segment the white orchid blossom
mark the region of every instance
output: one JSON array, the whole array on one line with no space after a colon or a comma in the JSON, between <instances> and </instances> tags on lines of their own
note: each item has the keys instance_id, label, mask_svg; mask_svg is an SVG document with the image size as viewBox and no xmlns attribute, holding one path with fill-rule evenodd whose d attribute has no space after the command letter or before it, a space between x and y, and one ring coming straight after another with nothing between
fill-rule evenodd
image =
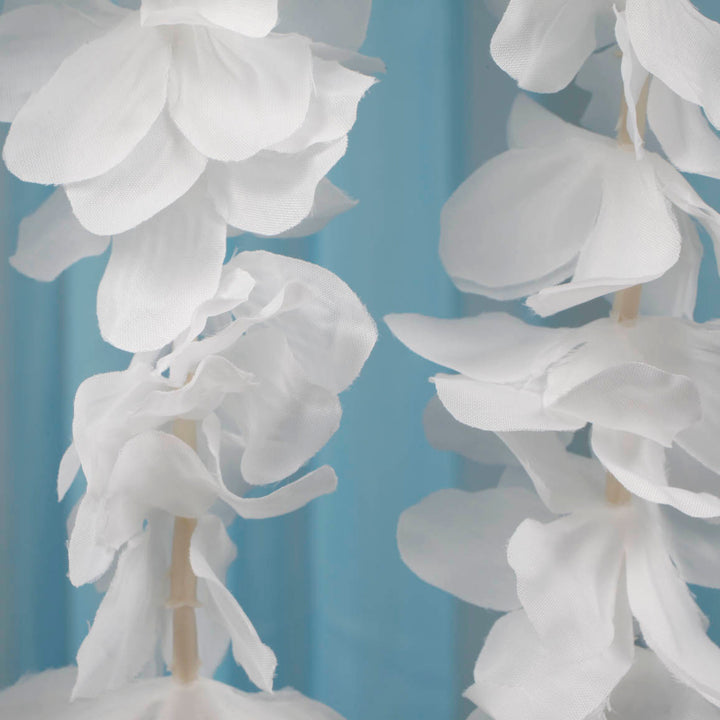
<instances>
[{"instance_id":1,"label":"white orchid blossom","mask_svg":"<svg viewBox=\"0 0 720 720\"><path fill-rule=\"evenodd\" d=\"M438 374L433 379L440 401L457 420L473 428L497 431L574 431L592 422L592 448L628 490L650 501L670 504L691 515L701 517L720 517L720 496L717 480L720 464L716 439L720 430L720 408L717 404L718 365L715 359L720 349L719 323L700 324L678 318L639 318L635 323L622 324L609 317L575 328L550 328L527 325L512 316L500 313L487 313L477 317L445 320L413 315L392 315L385 318L395 335L419 355L457 371L456 375ZM670 462L665 448L677 447Z\"/></svg>"},{"instance_id":2,"label":"white orchid blossom","mask_svg":"<svg viewBox=\"0 0 720 720\"><path fill-rule=\"evenodd\" d=\"M15 685L0 693L0 712L4 717L28 720L123 720L139 718L146 720L197 720L202 717L217 720L236 720L240 718L252 718L256 720L342 720L341 716L323 704L305 697L289 687L273 693L245 693L215 681L202 679L184 686L170 677L138 681L124 688L95 699L68 700L76 675L76 668L69 667L23 678Z\"/></svg>"},{"instance_id":3,"label":"white orchid blossom","mask_svg":"<svg viewBox=\"0 0 720 720\"><path fill-rule=\"evenodd\" d=\"M40 211L20 240L14 265L35 279L50 279L81 257L101 253L112 242L112 253L98 302L104 339L132 353L160 348L187 325L192 309L215 294L225 253L226 227L271 236L312 231L353 203L323 178L344 154L360 100L375 79L351 67L366 67L354 50L365 31L369 1L348 0L323 22L299 0L256 0L239 5L215 0L195 0L177 4L146 0L138 11L122 10L106 0L70 0L57 6L29 5L0 16L0 55L0 119L12 122L3 154L10 170L26 181L64 186ZM136 336L121 335L101 319L108 309L139 329ZM147 328L145 315L126 306L141 302L154 315L163 315L163 327ZM308 36L300 35L291 27L297 18ZM350 43L348 47L331 47L327 40ZM83 225L72 227L70 211Z\"/></svg>"},{"instance_id":4,"label":"white orchid blossom","mask_svg":"<svg viewBox=\"0 0 720 720\"><path fill-rule=\"evenodd\" d=\"M636 715L628 714L633 701L627 683L636 681L637 670L624 678L634 662L643 666L643 675L656 662L635 646L632 617L636 619L645 641L667 668L663 673L658 666L651 675L672 674L715 705L720 705L720 683L716 681L720 651L706 636L704 620L684 583L718 587L718 560L709 550L720 538L720 526L629 496L626 504L612 505L606 501L606 469L599 462L567 452L562 439L554 433L502 433L503 437L529 475L507 469L497 488L479 492L439 490L402 514L397 537L403 559L421 578L473 604L507 613L493 628L475 667L475 682L466 695L497 720L581 720L599 717L608 703L618 718L653 717L653 703ZM691 692L680 689L668 709L696 708L708 717L718 717L720 712ZM445 422L442 434L447 436L452 427ZM473 431L483 445L483 433Z\"/></svg>"},{"instance_id":5,"label":"white orchid blossom","mask_svg":"<svg viewBox=\"0 0 720 720\"><path fill-rule=\"evenodd\" d=\"M570 125L521 94L513 108L508 127L510 149L479 168L456 191L443 209L440 253L446 269L459 289L503 300L530 295L527 305L543 316L640 283L651 283L679 267L665 282L675 287L664 288L666 303L689 315L694 302L701 248L691 217L699 221L720 246L720 216L705 204L679 172L657 155L647 152L640 160L609 139Z\"/></svg>"}]
</instances>

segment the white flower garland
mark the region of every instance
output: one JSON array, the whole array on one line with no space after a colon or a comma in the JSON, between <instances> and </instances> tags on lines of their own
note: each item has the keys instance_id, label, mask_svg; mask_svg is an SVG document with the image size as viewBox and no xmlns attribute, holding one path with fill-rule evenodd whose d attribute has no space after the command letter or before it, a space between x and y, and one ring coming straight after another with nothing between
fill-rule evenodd
<instances>
[{"instance_id":1,"label":"white flower garland","mask_svg":"<svg viewBox=\"0 0 720 720\"><path fill-rule=\"evenodd\" d=\"M69 544L70 578L73 584L98 583L107 591L77 657L78 667L29 677L0 695L2 718L96 718L177 720L204 717L339 720L337 713L289 689L272 692L276 661L223 581L236 551L224 528L233 518L262 519L289 513L337 487L335 472L327 466L301 472L340 426L339 394L355 380L377 339L375 324L358 298L338 277L316 265L262 251L239 253L224 265L227 236L247 232L269 236L310 234L355 203L324 177L344 154L359 102L382 65L358 54L370 11L370 0L143 0L138 9L123 9L105 0L66 0L40 5L25 5L0 16L0 119L12 123L3 154L8 167L23 180L61 186L21 227L14 267L32 277L50 281L77 260L113 248L98 294L98 318L104 339L135 354L128 370L89 377L76 394L72 444L63 457L57 479L61 500L82 468L88 486L72 517ZM209 679L229 648L261 693L240 693ZM174 678L137 680L160 674L168 667Z\"/></svg>"},{"instance_id":2,"label":"white flower garland","mask_svg":"<svg viewBox=\"0 0 720 720\"><path fill-rule=\"evenodd\" d=\"M702 16L688 0L509 0L492 41L492 56L525 90L554 93L575 79L594 94L585 117L592 129L609 133L618 117L617 141L564 122L524 95L517 98L509 122L509 150L478 169L448 201L442 216L441 258L459 289L503 300L530 296L526 303L542 317L615 292L612 316L573 329L532 326L502 312L451 321L400 314L386 318L394 334L415 352L456 372L433 377L438 394L425 416L432 443L484 463L507 466L497 488L480 492L441 490L403 513L397 538L403 559L420 577L474 604L502 612L479 655L467 697L478 706L472 720L490 715L495 720L619 720L720 718L720 649L707 638L705 620L686 584L720 588L720 458L715 447L720 434L718 322L692 322L702 250L694 220L704 225L719 252L720 216L697 196L678 170L720 177L720 141L707 121L720 128L720 25ZM581 451L575 432L590 426L587 454ZM496 432L506 449L491 444L484 430ZM645 145L646 123L655 135Z\"/></svg>"}]
</instances>

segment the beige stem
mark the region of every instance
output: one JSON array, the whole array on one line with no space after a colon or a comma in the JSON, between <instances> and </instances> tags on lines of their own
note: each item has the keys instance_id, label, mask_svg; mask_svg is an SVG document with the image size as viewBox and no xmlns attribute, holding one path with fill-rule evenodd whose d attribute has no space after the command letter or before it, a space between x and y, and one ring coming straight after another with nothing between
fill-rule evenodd
<instances>
[{"instance_id":1,"label":"beige stem","mask_svg":"<svg viewBox=\"0 0 720 720\"><path fill-rule=\"evenodd\" d=\"M616 321L622 323L630 323L638 317L642 290L641 284L616 292L611 315ZM613 505L622 505L628 503L631 498L631 493L608 471L606 478L606 500ZM627 121L628 107L623 93L622 98L617 138L618 144L622 146L632 145L632 141L627 130ZM646 82L637 106L637 122L640 133L644 138L647 122L647 108L649 83Z\"/></svg>"},{"instance_id":2,"label":"beige stem","mask_svg":"<svg viewBox=\"0 0 720 720\"><path fill-rule=\"evenodd\" d=\"M193 518L175 517L170 576L170 597L167 604L173 611L173 659L172 672L174 677L183 684L191 683L198 678L199 662L197 631L195 609L198 605L196 591L197 579L192 570L190 562L190 545L192 536L198 521ZM194 421L177 420L174 425L174 434L194 449L196 448L196 426Z\"/></svg>"}]
</instances>

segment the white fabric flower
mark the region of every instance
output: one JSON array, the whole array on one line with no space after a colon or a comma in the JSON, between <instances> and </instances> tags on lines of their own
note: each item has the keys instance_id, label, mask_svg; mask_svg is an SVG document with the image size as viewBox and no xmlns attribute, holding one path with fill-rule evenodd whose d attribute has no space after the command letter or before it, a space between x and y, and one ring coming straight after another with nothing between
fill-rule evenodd
<instances>
[{"instance_id":1,"label":"white fabric flower","mask_svg":"<svg viewBox=\"0 0 720 720\"><path fill-rule=\"evenodd\" d=\"M684 582L717 587L717 559L706 550L720 535L720 526L687 517L670 508L662 508L634 497L627 505L609 505L605 498L606 470L599 462L567 452L556 433L503 433L503 437L529 475L539 496L527 485L518 484L513 472L496 489L474 493L448 489L434 494L403 513L397 532L402 558L420 577L474 604L510 613L496 623L477 662L470 698L497 720L581 720L602 709L636 657L632 617L636 619L645 641L671 673L713 703L720 706L720 650L706 637L704 620Z\"/></svg>"},{"instance_id":2,"label":"white fabric flower","mask_svg":"<svg viewBox=\"0 0 720 720\"><path fill-rule=\"evenodd\" d=\"M630 491L650 501L671 504L694 517L720 516L720 499L716 475L720 470L716 439L720 430L720 408L717 404L719 331L717 322L701 324L675 318L641 318L628 326L608 317L577 328L550 328L527 325L509 314L489 313L473 318L443 320L414 315L392 315L385 319L397 337L419 355L457 371L457 375L440 374L433 378L440 401L458 421L474 428L497 431L576 430L592 422L592 447L603 462Z\"/></svg>"},{"instance_id":3,"label":"white fabric flower","mask_svg":"<svg viewBox=\"0 0 720 720\"><path fill-rule=\"evenodd\" d=\"M138 676L148 677L163 674L158 658L163 657L166 668L172 665L172 609L167 605L170 594L168 570L170 566L173 518L166 513L156 511L151 514L144 530L128 542L120 553L106 592L90 629L77 654L78 673L72 697L93 697L123 687ZM213 515L200 517L192 538L189 560L197 580L198 606L196 610L201 675L211 677L224 656L231 639L234 658L258 687L267 691L272 691L276 660L272 650L263 644L251 622L224 583L227 567L235 557L236 551L219 518Z\"/></svg>"},{"instance_id":4,"label":"white fabric flower","mask_svg":"<svg viewBox=\"0 0 720 720\"><path fill-rule=\"evenodd\" d=\"M672 281L677 285L670 298L686 313L690 311L686 304L694 295L697 278L686 274L699 264L699 242L690 217L702 223L720 248L720 216L703 202L680 173L659 156L647 152L640 160L609 139L570 125L522 95L516 101L509 122L510 150L483 165L460 186L443 209L440 253L446 269L459 289L503 300L531 295L527 305L544 316L630 286L657 280L680 262L687 272ZM570 283L557 284L570 277Z\"/></svg>"},{"instance_id":5,"label":"white fabric flower","mask_svg":"<svg viewBox=\"0 0 720 720\"><path fill-rule=\"evenodd\" d=\"M97 375L83 382L76 395L72 445L60 465L58 490L61 498L82 465L88 489L79 507L69 545L71 581L76 585L95 581L106 572L120 547L141 532L149 513L158 510L184 517L200 517L219 500L247 519L282 515L335 488L336 478L331 468L322 467L262 497L245 497L251 485L269 485L289 478L323 447L339 426L341 408L337 395L353 382L374 345L377 330L370 316L352 291L329 271L305 262L260 251L241 253L226 265L217 296L197 309L191 328L176 342L174 350L160 359L138 355L126 371ZM197 422L197 453L173 434L173 423L179 418Z\"/></svg>"},{"instance_id":6,"label":"white fabric flower","mask_svg":"<svg viewBox=\"0 0 720 720\"><path fill-rule=\"evenodd\" d=\"M181 4L146 0L139 11L126 11L101 0L72 0L66 7L28 6L0 16L0 37L7 34L13 41L0 44L0 65L12 68L0 75L0 117L12 123L3 154L9 169L26 181L63 186L72 210L85 229L101 237L113 236L113 253L99 301L102 333L109 342L132 352L158 349L186 326L193 306L213 296L219 280L226 226L273 237L299 227L311 213L316 220L310 231L349 205L319 196L321 180L344 154L360 98L376 80L345 65L358 64L351 50L333 48L291 31L271 32L279 20L277 0L254 0L239 5L215 0L188 0ZM45 280L84 255L96 254L109 240L92 242L83 231L65 226L66 200L56 199L42 212L44 222L61 219L69 237L64 244L55 224L43 230L34 221L31 235L22 236L15 265L28 275ZM322 21L308 17L303 28L324 40L351 41L350 21L339 13ZM318 13L301 0L284 2L285 26L298 15ZM342 8L355 7L359 18L370 8L366 0L346 1ZM136 331L124 333L103 316L104 309ZM25 73L12 70L18 63L29 68Z\"/></svg>"},{"instance_id":7,"label":"white fabric flower","mask_svg":"<svg viewBox=\"0 0 720 720\"><path fill-rule=\"evenodd\" d=\"M218 682L203 679L188 685L181 685L170 677L138 681L122 689L97 699L68 701L75 678L75 668L69 667L23 678L15 685L0 693L0 712L3 717L27 720L126 720L198 720L203 717L218 720L237 720L242 717L257 720L342 720L341 716L328 707L289 688L272 693L245 693Z\"/></svg>"}]
</instances>

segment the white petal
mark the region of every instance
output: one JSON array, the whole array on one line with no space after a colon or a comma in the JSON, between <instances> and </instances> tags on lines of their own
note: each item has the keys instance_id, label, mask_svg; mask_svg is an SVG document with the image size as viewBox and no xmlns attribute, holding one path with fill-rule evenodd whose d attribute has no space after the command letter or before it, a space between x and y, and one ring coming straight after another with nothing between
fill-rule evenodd
<instances>
[{"instance_id":1,"label":"white petal","mask_svg":"<svg viewBox=\"0 0 720 720\"><path fill-rule=\"evenodd\" d=\"M629 32L633 47L642 65L672 90L686 100L704 107L713 125L720 126L720 104L717 79L720 73L720 24L703 16L689 0L655 0L651 2L640 2L631 0L627 5L626 14Z\"/></svg>"},{"instance_id":2,"label":"white petal","mask_svg":"<svg viewBox=\"0 0 720 720\"><path fill-rule=\"evenodd\" d=\"M258 40L243 37L230 31L197 27L176 28L179 41L175 45L168 97L170 114L180 129L198 150L208 157L224 161L244 160L287 138L301 126L307 114L311 94L312 70L310 49L306 40L295 36L272 36Z\"/></svg>"},{"instance_id":3,"label":"white petal","mask_svg":"<svg viewBox=\"0 0 720 720\"><path fill-rule=\"evenodd\" d=\"M715 704L720 704L720 650L706 635L705 620L669 556L660 532L651 526L638 526L627 542L627 572L629 601L648 647L653 650L673 674Z\"/></svg>"},{"instance_id":4,"label":"white petal","mask_svg":"<svg viewBox=\"0 0 720 720\"><path fill-rule=\"evenodd\" d=\"M297 225L290 229L277 235L280 238L288 238L305 237L321 231L332 219L356 206L357 202L343 191L331 183L327 178L323 178L317 186L312 208L308 216Z\"/></svg>"},{"instance_id":5,"label":"white petal","mask_svg":"<svg viewBox=\"0 0 720 720\"><path fill-rule=\"evenodd\" d=\"M280 21L276 32L295 32L309 37L316 41L356 51L364 42L370 15L372 0L279 0L279 9Z\"/></svg>"},{"instance_id":6,"label":"white petal","mask_svg":"<svg viewBox=\"0 0 720 720\"><path fill-rule=\"evenodd\" d=\"M517 81L520 87L536 92L557 92L570 83L584 62L596 48L596 27L601 13L609 11L611 4L600 0L588 0L581 2L569 0L511 0L491 41L491 53L496 63Z\"/></svg>"},{"instance_id":7,"label":"white petal","mask_svg":"<svg viewBox=\"0 0 720 720\"><path fill-rule=\"evenodd\" d=\"M162 592L167 569L150 546L151 533L147 531L130 543L120 557L111 585L98 610L91 628L78 653L78 676L72 698L96 696L121 687L138 676L153 659L166 599Z\"/></svg>"},{"instance_id":8,"label":"white petal","mask_svg":"<svg viewBox=\"0 0 720 720\"><path fill-rule=\"evenodd\" d=\"M37 280L50 281L56 279L58 275L77 261L84 258L101 254L107 249L110 239L92 234L82 227L74 216L66 195L62 190L56 190L35 212L22 220L19 230L17 251L10 259L11 265L20 272Z\"/></svg>"},{"instance_id":9,"label":"white petal","mask_svg":"<svg viewBox=\"0 0 720 720\"><path fill-rule=\"evenodd\" d=\"M263 644L249 619L235 599L216 575L209 560L218 544L224 538L224 527L210 518L203 518L198 524L192 538L190 552L190 561L193 571L198 578L205 583L217 611L222 617L228 628L232 639L234 656L237 662L242 665L251 680L260 688L268 691L272 690L273 678L277 661L271 649Z\"/></svg>"},{"instance_id":10,"label":"white petal","mask_svg":"<svg viewBox=\"0 0 720 720\"><path fill-rule=\"evenodd\" d=\"M567 442L559 433L513 432L499 434L502 440L515 455L517 459L531 478L538 493L546 505L552 512L561 514L597 508L605 504L605 484L606 472L599 464L588 458L566 451Z\"/></svg>"},{"instance_id":11,"label":"white petal","mask_svg":"<svg viewBox=\"0 0 720 720\"><path fill-rule=\"evenodd\" d=\"M0 122L11 122L27 99L48 81L64 59L85 43L92 41L125 16L119 8L106 0L96 0L90 2L86 12L70 3L28 5L9 12L5 3L5 12L0 18Z\"/></svg>"},{"instance_id":12,"label":"white petal","mask_svg":"<svg viewBox=\"0 0 720 720\"><path fill-rule=\"evenodd\" d=\"M85 228L98 235L115 235L131 229L150 218L186 193L204 171L207 160L184 137L170 119L166 112L162 112L147 134L127 157L108 172L96 178L66 185L65 189L75 214Z\"/></svg>"},{"instance_id":13,"label":"white petal","mask_svg":"<svg viewBox=\"0 0 720 720\"><path fill-rule=\"evenodd\" d=\"M604 295L616 288L628 287L655 279L670 269L680 257L681 239L676 218L656 174L654 162L639 161L623 150L617 150L604 166L602 181L602 198L591 231L586 234L571 283L543 290L528 300L528 305L544 317L580 303Z\"/></svg>"},{"instance_id":14,"label":"white petal","mask_svg":"<svg viewBox=\"0 0 720 720\"><path fill-rule=\"evenodd\" d=\"M629 433L625 433L595 426L592 435L592 448L605 467L632 493L650 502L670 505L691 516L701 518L720 517L720 498L706 493L696 493L682 487L669 487L665 463L665 449L656 443Z\"/></svg>"},{"instance_id":15,"label":"white petal","mask_svg":"<svg viewBox=\"0 0 720 720\"><path fill-rule=\"evenodd\" d=\"M509 151L491 160L472 174L451 197L443 209L441 219L440 256L447 272L461 291L481 293L502 301L535 292L550 283L555 284L570 276L584 238L589 234L594 224L600 200L599 179L595 165L571 144L563 143L549 147Z\"/></svg>"},{"instance_id":16,"label":"white petal","mask_svg":"<svg viewBox=\"0 0 720 720\"><path fill-rule=\"evenodd\" d=\"M131 16L115 29L79 49L62 64L51 80L28 101L16 116L7 138L3 154L7 167L22 180L46 184L60 184L79 181L102 174L119 164L147 133L165 104L171 45L161 33L140 30L136 16Z\"/></svg>"},{"instance_id":17,"label":"white petal","mask_svg":"<svg viewBox=\"0 0 720 720\"><path fill-rule=\"evenodd\" d=\"M143 25L208 24L224 28L251 37L261 38L266 36L276 24L278 19L278 0L180 0L142 0L141 17Z\"/></svg>"},{"instance_id":18,"label":"white petal","mask_svg":"<svg viewBox=\"0 0 720 720\"><path fill-rule=\"evenodd\" d=\"M607 720L701 720L717 720L720 716L720 710L709 703L690 688L680 684L651 651L637 646L633 666L614 691L611 698L611 709Z\"/></svg>"},{"instance_id":19,"label":"white petal","mask_svg":"<svg viewBox=\"0 0 720 720\"><path fill-rule=\"evenodd\" d=\"M626 607L619 610L618 631L614 644L604 651L580 660L576 656L566 657L543 645L523 612L517 611L500 618L491 629L474 670L475 684L464 694L496 720L584 720L603 708L614 687L631 666L633 655L633 636L631 619Z\"/></svg>"},{"instance_id":20,"label":"white petal","mask_svg":"<svg viewBox=\"0 0 720 720\"><path fill-rule=\"evenodd\" d=\"M522 521L528 517L547 519L551 517L535 494L519 488L509 488L472 492L457 490L443 490L434 493L402 513L398 524L397 539L402 559L420 578L470 603L493 610L508 611L519 607L514 575L507 561L506 550L508 540Z\"/></svg>"},{"instance_id":21,"label":"white petal","mask_svg":"<svg viewBox=\"0 0 720 720\"><path fill-rule=\"evenodd\" d=\"M622 56L621 65L621 74L623 79L624 93L627 111L625 121L627 133L634 145L636 156L640 159L643 155L644 135L644 128L640 128L638 124L638 109L649 75L647 71L640 63L634 52L630 39L624 13L615 9L616 17L616 24L615 33Z\"/></svg>"},{"instance_id":22,"label":"white petal","mask_svg":"<svg viewBox=\"0 0 720 720\"><path fill-rule=\"evenodd\" d=\"M251 159L239 163L214 164L209 171L209 182L210 192L221 215L232 225L240 230L268 236L275 236L296 226L309 215L312 210L318 184L345 153L347 146L347 138L325 145L318 145L300 153L286 154L269 151L260 153Z\"/></svg>"},{"instance_id":23,"label":"white petal","mask_svg":"<svg viewBox=\"0 0 720 720\"><path fill-rule=\"evenodd\" d=\"M720 525L715 521L706 521L698 520L671 508L664 508L663 518L666 528L666 538L670 554L683 579L686 583L720 590L720 555L717 550L720 539Z\"/></svg>"},{"instance_id":24,"label":"white petal","mask_svg":"<svg viewBox=\"0 0 720 720\"><path fill-rule=\"evenodd\" d=\"M247 498L239 497L225 488L221 492L220 497L242 517L246 519L265 519L291 513L303 507L310 502L320 496L334 492L337 487L337 478L333 469L328 466L322 466L278 489L260 497Z\"/></svg>"},{"instance_id":25,"label":"white petal","mask_svg":"<svg viewBox=\"0 0 720 720\"><path fill-rule=\"evenodd\" d=\"M680 97L655 77L650 86L648 105L648 119L653 132L673 165L683 172L700 174L715 178L720 178L720 140L708 122L699 106Z\"/></svg>"},{"instance_id":26,"label":"white petal","mask_svg":"<svg viewBox=\"0 0 720 720\"><path fill-rule=\"evenodd\" d=\"M115 558L116 549L103 542L107 521L106 507L102 500L90 493L86 493L78 507L73 528L69 540L68 547L69 569L68 576L72 584L77 587L97 581L106 573Z\"/></svg>"},{"instance_id":27,"label":"white petal","mask_svg":"<svg viewBox=\"0 0 720 720\"><path fill-rule=\"evenodd\" d=\"M515 457L495 433L478 430L457 421L444 407L437 396L430 399L423 416L423 422L427 439L433 447L440 450L456 452L469 459L482 464L505 466L518 464Z\"/></svg>"},{"instance_id":28,"label":"white petal","mask_svg":"<svg viewBox=\"0 0 720 720\"><path fill-rule=\"evenodd\" d=\"M231 359L236 365L253 373L258 382L243 395L228 397L220 410L226 428L241 436L244 447L241 466L244 481L256 485L280 481L295 472L323 447L339 426L341 411L337 395L310 382L288 348L287 342L277 330L268 328L256 331L246 336L232 348Z\"/></svg>"},{"instance_id":29,"label":"white petal","mask_svg":"<svg viewBox=\"0 0 720 720\"><path fill-rule=\"evenodd\" d=\"M624 556L621 514L602 509L587 513L577 512L546 524L529 519L521 524L510 540L507 551L507 560L517 576L517 593L523 608L544 645L564 656L582 659L603 651L611 645L615 637L616 600Z\"/></svg>"},{"instance_id":30,"label":"white petal","mask_svg":"<svg viewBox=\"0 0 720 720\"><path fill-rule=\"evenodd\" d=\"M226 243L226 225L205 201L200 190L196 193L192 191L169 208L142 225L114 239L111 257L98 291L98 318L103 338L115 346L133 352L160 349L187 327L197 306L212 297L219 284Z\"/></svg>"},{"instance_id":31,"label":"white petal","mask_svg":"<svg viewBox=\"0 0 720 720\"><path fill-rule=\"evenodd\" d=\"M71 444L63 455L60 464L58 472L58 500L62 501L72 485L80 469L80 460L74 444Z\"/></svg>"},{"instance_id":32,"label":"white petal","mask_svg":"<svg viewBox=\"0 0 720 720\"><path fill-rule=\"evenodd\" d=\"M437 375L432 380L442 403L457 420L472 427L497 432L529 430L577 430L587 423L582 417L545 407L541 393L512 386L472 380L463 376Z\"/></svg>"},{"instance_id":33,"label":"white petal","mask_svg":"<svg viewBox=\"0 0 720 720\"><path fill-rule=\"evenodd\" d=\"M358 104L369 88L376 82L375 78L346 68L338 62L324 60L314 57L312 62L313 88L307 115L302 125L293 135L271 148L279 152L299 152L317 143L327 143L338 139L348 134L356 121Z\"/></svg>"},{"instance_id":34,"label":"white petal","mask_svg":"<svg viewBox=\"0 0 720 720\"><path fill-rule=\"evenodd\" d=\"M394 314L386 316L385 320L393 333L414 352L427 359L478 380L509 383L524 382L543 373L549 365L560 360L581 341L570 329L554 329L526 324L519 319L504 313L485 313L479 316L456 319L441 319L412 314Z\"/></svg>"}]
</instances>

